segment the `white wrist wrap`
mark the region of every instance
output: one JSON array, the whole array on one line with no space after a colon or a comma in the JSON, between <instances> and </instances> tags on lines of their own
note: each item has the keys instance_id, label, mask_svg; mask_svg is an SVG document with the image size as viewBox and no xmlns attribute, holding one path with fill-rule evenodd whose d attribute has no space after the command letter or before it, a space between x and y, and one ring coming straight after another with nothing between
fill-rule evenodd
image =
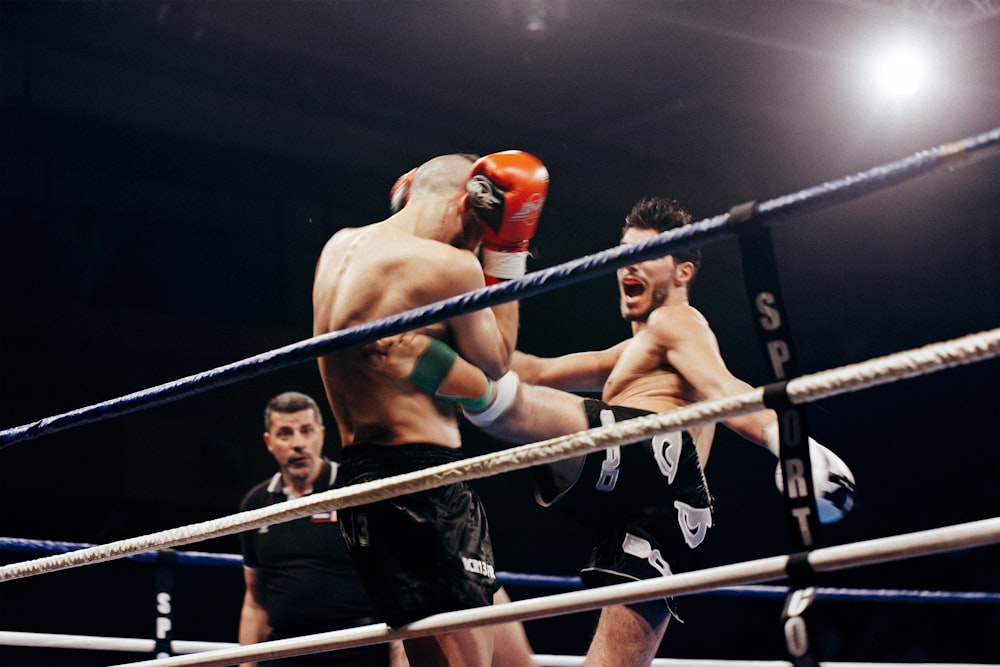
<instances>
[{"instance_id":1,"label":"white wrist wrap","mask_svg":"<svg viewBox=\"0 0 1000 667\"><path fill-rule=\"evenodd\" d=\"M472 424L480 427L487 426L505 414L513 404L516 397L519 383L519 378L515 372L509 371L495 382L495 397L492 403L482 411L474 412L467 409L462 409L466 417Z\"/></svg>"},{"instance_id":2,"label":"white wrist wrap","mask_svg":"<svg viewBox=\"0 0 1000 667\"><path fill-rule=\"evenodd\" d=\"M484 248L482 250L483 270L486 275L501 279L511 279L523 276L526 272L527 257L529 253L525 251L515 252L505 252Z\"/></svg>"}]
</instances>

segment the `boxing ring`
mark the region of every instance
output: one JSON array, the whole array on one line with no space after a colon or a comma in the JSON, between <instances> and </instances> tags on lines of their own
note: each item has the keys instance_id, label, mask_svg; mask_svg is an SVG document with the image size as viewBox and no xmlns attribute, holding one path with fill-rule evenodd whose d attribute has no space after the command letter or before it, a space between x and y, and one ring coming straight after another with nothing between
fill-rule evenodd
<instances>
[{"instance_id":1,"label":"boxing ring","mask_svg":"<svg viewBox=\"0 0 1000 667\"><path fill-rule=\"evenodd\" d=\"M156 638L132 638L4 631L0 629L0 645L12 646L140 653L151 653L166 646L175 656L213 651L216 659L239 655L244 651L236 643L171 639L170 613L157 616ZM977 603L1000 604L1000 592L946 591L817 587L816 599L861 602L899 601L914 603ZM352 643L339 643L348 639L343 631L299 639L270 643L296 653L313 646L324 646L331 641L340 648L386 637L385 625L373 625L350 630ZM581 589L579 577L526 574L499 571L496 578L505 586L520 585L558 589ZM171 556L169 570L182 566L207 566L242 567L242 559L239 555L189 551L181 551ZM0 537L0 551L62 553L93 547L85 544ZM785 598L789 586L743 585L704 588L703 595L763 599ZM686 665L694 667L785 667L788 661L655 659L652 666L667 667ZM535 656L539 667L556 667L582 664L582 657L542 654ZM127 557L133 561L155 565L160 558L159 553L145 552ZM541 616L562 612L563 603L557 602L535 610ZM893 663L823 662L829 666L858 667L869 664L892 667ZM429 625L431 629L450 629L456 626L448 618ZM162 578L156 577L161 588L170 589L170 584L163 585ZM221 662L181 664L227 664ZM398 636L412 636L407 633Z\"/></svg>"},{"instance_id":2,"label":"boxing ring","mask_svg":"<svg viewBox=\"0 0 1000 667\"><path fill-rule=\"evenodd\" d=\"M571 435L507 449L416 472L308 496L274 506L106 544L60 549L65 552L0 566L0 583L154 552L306 516L457 482L484 478L523 469L735 417L779 404L790 411L818 400L993 359L1000 355L1000 332L997 328L812 374L793 373L777 382L734 396L693 404L665 414L651 415ZM914 178L967 165L998 151L1000 128L923 151L903 159L768 201L750 203L634 245L621 246L408 312L286 346L244 360L98 404L0 431L0 449L62 430L136 412L474 310L560 288L641 261L726 240L741 240L748 225L760 229L795 215L831 206ZM247 646L175 641L170 652L183 654L128 664L145 666L226 665L412 637L515 620L530 620L671 596L693 595L791 578L793 585L778 592L787 599L785 625L789 651L794 658L808 657L808 645L802 647L796 603L804 609L821 596L809 578L817 574L1000 543L1000 517L953 526L792 553L597 589L568 591L491 607L438 614L394 630L380 624ZM541 656L540 665L581 664L573 657ZM0 633L0 643L41 640ZM773 587L743 590L776 592Z\"/></svg>"}]
</instances>

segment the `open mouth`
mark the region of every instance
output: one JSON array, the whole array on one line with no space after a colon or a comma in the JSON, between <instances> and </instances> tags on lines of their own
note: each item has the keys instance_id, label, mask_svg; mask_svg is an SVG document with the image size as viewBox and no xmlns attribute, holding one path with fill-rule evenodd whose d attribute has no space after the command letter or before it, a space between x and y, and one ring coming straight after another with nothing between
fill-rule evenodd
<instances>
[{"instance_id":1,"label":"open mouth","mask_svg":"<svg viewBox=\"0 0 1000 667\"><path fill-rule=\"evenodd\" d=\"M645 290L644 284L636 278L626 277L621 280L621 286L624 297L633 298L640 296Z\"/></svg>"}]
</instances>

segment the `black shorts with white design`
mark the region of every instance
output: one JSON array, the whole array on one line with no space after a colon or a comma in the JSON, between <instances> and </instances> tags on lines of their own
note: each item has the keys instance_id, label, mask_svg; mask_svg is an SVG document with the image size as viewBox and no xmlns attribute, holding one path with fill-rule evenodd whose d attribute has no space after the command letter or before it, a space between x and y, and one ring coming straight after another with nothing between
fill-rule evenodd
<instances>
[{"instance_id":1,"label":"black shorts with white design","mask_svg":"<svg viewBox=\"0 0 1000 667\"><path fill-rule=\"evenodd\" d=\"M702 542L712 524L711 498L694 444L688 432L657 435L650 440L593 453L584 459L574 482L567 488L554 487L539 468L538 499L575 517L596 533L595 547L590 564L581 573L586 586L597 586L633 580L648 579L690 569L695 560L695 550ZM584 403L590 427L597 427L649 414L647 411L611 405L585 398Z\"/></svg>"}]
</instances>

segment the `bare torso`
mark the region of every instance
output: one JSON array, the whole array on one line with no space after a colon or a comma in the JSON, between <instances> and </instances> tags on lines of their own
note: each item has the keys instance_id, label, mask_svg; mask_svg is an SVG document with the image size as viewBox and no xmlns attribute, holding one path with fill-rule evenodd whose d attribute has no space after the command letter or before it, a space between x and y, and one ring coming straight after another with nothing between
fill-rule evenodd
<instances>
[{"instance_id":1,"label":"bare torso","mask_svg":"<svg viewBox=\"0 0 1000 667\"><path fill-rule=\"evenodd\" d=\"M436 242L401 233L381 223L358 229L348 229L337 233L325 246L317 266L313 290L314 336L372 321L452 296L447 275L443 275L438 267L475 260L470 253ZM362 442L391 445L421 442L459 448L460 438L453 406L436 401L402 380L380 373L364 360L369 353L367 346L350 349L321 358L318 367L338 426L343 447ZM446 339L446 327L440 325L427 332Z\"/></svg>"},{"instance_id":2,"label":"bare torso","mask_svg":"<svg viewBox=\"0 0 1000 667\"><path fill-rule=\"evenodd\" d=\"M668 361L668 352L672 341L662 335L663 315L690 318L698 325L702 325L709 344L718 352L717 343L703 316L692 307L685 305L661 308L659 326L641 326L624 347L605 383L602 392L602 400L608 404L626 406L658 413L673 410L704 399L695 389ZM703 464L707 461L715 431L714 424L702 427L689 429Z\"/></svg>"}]
</instances>

